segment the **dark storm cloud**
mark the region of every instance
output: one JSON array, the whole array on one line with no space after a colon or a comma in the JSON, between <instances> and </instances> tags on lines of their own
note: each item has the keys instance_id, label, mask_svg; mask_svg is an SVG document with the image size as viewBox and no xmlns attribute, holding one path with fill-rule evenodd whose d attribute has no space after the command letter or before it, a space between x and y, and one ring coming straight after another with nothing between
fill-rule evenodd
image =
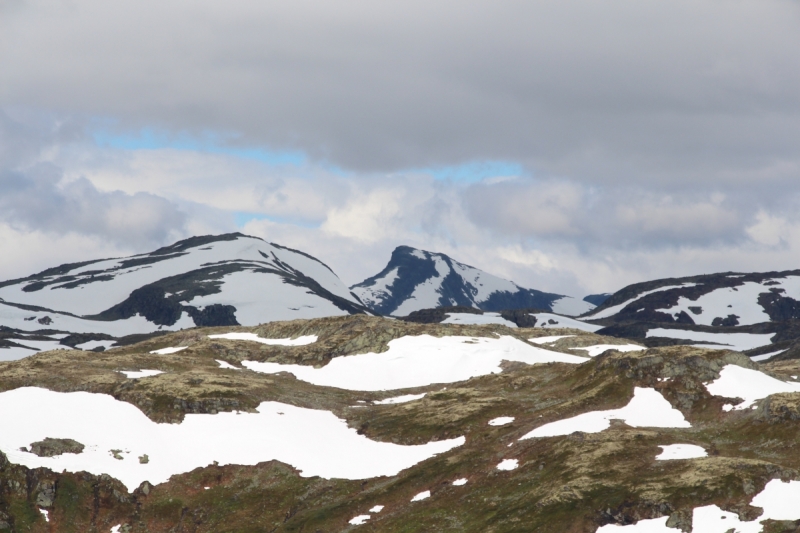
<instances>
[{"instance_id":1,"label":"dark storm cloud","mask_svg":"<svg viewBox=\"0 0 800 533\"><path fill-rule=\"evenodd\" d=\"M716 0L591 2L583 0L484 2L467 1L343 2L179 2L83 0L57 3L28 2L9 11L0 24L3 43L0 98L5 102L119 119L121 127L161 125L175 131L218 131L242 135L240 142L301 150L347 169L384 171L488 159L522 161L530 171L601 183L661 182L693 186L698 180L734 184L756 176L782 183L795 179L800 151L800 40L798 3L789 1L727 2ZM777 162L790 162L791 173L771 173Z\"/></svg>"}]
</instances>

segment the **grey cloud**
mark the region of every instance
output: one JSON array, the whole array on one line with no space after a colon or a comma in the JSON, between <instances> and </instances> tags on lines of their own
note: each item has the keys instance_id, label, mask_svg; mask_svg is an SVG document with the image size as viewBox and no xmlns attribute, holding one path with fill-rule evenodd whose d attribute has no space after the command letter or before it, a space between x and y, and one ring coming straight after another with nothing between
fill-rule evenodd
<instances>
[{"instance_id":1,"label":"grey cloud","mask_svg":"<svg viewBox=\"0 0 800 533\"><path fill-rule=\"evenodd\" d=\"M36 0L0 20L3 47L0 100L11 103L121 119L121 126L158 125L177 131L241 132L240 142L301 149L318 158L359 171L382 171L494 158L519 161L542 175L567 176L590 183L630 183L644 181L690 186L700 182L732 183L767 173L776 161L800 162L800 34L795 30L799 4L780 0L722 5L711 0L601 3L572 0L491 2L463 1L382 3L301 1L257 3L200 1L187 5L141 0L109 3L92 0L42 6ZM795 172L776 178L782 185L796 179Z\"/></svg>"},{"instance_id":2,"label":"grey cloud","mask_svg":"<svg viewBox=\"0 0 800 533\"><path fill-rule=\"evenodd\" d=\"M42 154L54 145L59 135L53 128L37 129L12 120L0 113L0 185L0 221L12 227L28 231L41 231L54 235L77 234L100 237L139 250L162 244L185 233L186 215L172 202L152 194L138 193L131 195L118 191L100 191L85 177L65 182L61 168L43 160Z\"/></svg>"}]
</instances>

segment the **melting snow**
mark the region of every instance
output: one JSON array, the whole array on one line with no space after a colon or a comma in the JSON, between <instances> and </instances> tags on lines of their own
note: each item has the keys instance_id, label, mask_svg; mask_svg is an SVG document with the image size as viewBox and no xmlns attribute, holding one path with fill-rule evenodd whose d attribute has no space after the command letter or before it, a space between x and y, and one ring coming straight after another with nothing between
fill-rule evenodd
<instances>
[{"instance_id":1,"label":"melting snow","mask_svg":"<svg viewBox=\"0 0 800 533\"><path fill-rule=\"evenodd\" d=\"M613 349L622 352L646 350L646 348L641 346L631 344L621 345L614 345L602 344L600 345L595 345L584 347L574 347L569 349L574 350L586 350L591 358Z\"/></svg>"},{"instance_id":2,"label":"melting snow","mask_svg":"<svg viewBox=\"0 0 800 533\"><path fill-rule=\"evenodd\" d=\"M390 341L388 351L381 353L371 353L333 358L326 366L319 368L301 365L246 361L241 364L252 370L265 373L289 372L304 381L318 385L365 391L391 390L462 381L473 377L501 372L500 363L505 360L533 364L550 362L577 363L586 362L584 358L538 348L509 336L502 336L498 338L476 338L457 336L438 338L427 335L404 337Z\"/></svg>"},{"instance_id":3,"label":"melting snow","mask_svg":"<svg viewBox=\"0 0 800 533\"><path fill-rule=\"evenodd\" d=\"M420 501L428 498L432 495L431 494L429 490L418 493L409 501L413 502Z\"/></svg>"},{"instance_id":4,"label":"melting snow","mask_svg":"<svg viewBox=\"0 0 800 533\"><path fill-rule=\"evenodd\" d=\"M149 377L165 373L159 370L140 370L138 371L119 371L120 373L125 374L126 377L130 379L135 379Z\"/></svg>"},{"instance_id":5,"label":"melting snow","mask_svg":"<svg viewBox=\"0 0 800 533\"><path fill-rule=\"evenodd\" d=\"M153 484L165 482L173 475L208 465L215 461L221 464L251 465L270 460L282 461L299 469L303 477L318 476L326 478L363 479L379 476L391 476L428 458L464 444L464 437L409 446L373 441L359 434L331 412L301 408L277 402L262 402L254 413L187 414L181 424L158 424L151 421L136 407L107 395L83 392L60 393L38 388L27 387L0 393L0 448L12 463L25 465L30 468L46 467L56 471L86 471L96 475L107 474L120 480L131 491L146 480ZM41 458L19 449L46 437L74 439L86 446L82 453ZM108 450L121 449L128 452L123 460L114 459ZM150 461L144 465L134 458L146 454Z\"/></svg>"},{"instance_id":6,"label":"melting snow","mask_svg":"<svg viewBox=\"0 0 800 533\"><path fill-rule=\"evenodd\" d=\"M151 351L148 353L152 354L165 355L176 353L179 352L188 348L189 347L183 346L185 347L169 347Z\"/></svg>"},{"instance_id":7,"label":"melting snow","mask_svg":"<svg viewBox=\"0 0 800 533\"><path fill-rule=\"evenodd\" d=\"M514 421L515 417L506 416L504 417L499 417L491 420L487 423L491 426L502 426L510 423Z\"/></svg>"},{"instance_id":8,"label":"melting snow","mask_svg":"<svg viewBox=\"0 0 800 533\"><path fill-rule=\"evenodd\" d=\"M778 351L772 352L751 357L752 361L760 362L768 360L775 356L787 351L788 350L780 350Z\"/></svg>"},{"instance_id":9,"label":"melting snow","mask_svg":"<svg viewBox=\"0 0 800 533\"><path fill-rule=\"evenodd\" d=\"M88 341L88 342L76 345L76 348L79 348L83 350L92 350L96 348L101 347L108 349L114 345L117 342L113 340L99 340L95 341Z\"/></svg>"},{"instance_id":10,"label":"melting snow","mask_svg":"<svg viewBox=\"0 0 800 533\"><path fill-rule=\"evenodd\" d=\"M422 393L420 394L414 394L399 396L373 402L375 405L379 405L396 404L405 403L417 400L423 398L427 393Z\"/></svg>"},{"instance_id":11,"label":"melting snow","mask_svg":"<svg viewBox=\"0 0 800 533\"><path fill-rule=\"evenodd\" d=\"M589 332L595 332L604 327L587 323L576 319L570 318L555 314L547 313L531 313L537 318L536 327L539 328L571 328Z\"/></svg>"},{"instance_id":12,"label":"melting snow","mask_svg":"<svg viewBox=\"0 0 800 533\"><path fill-rule=\"evenodd\" d=\"M800 383L781 381L757 370L748 369L734 365L726 365L720 372L720 377L712 383L705 385L708 392L713 395L730 398L743 398L744 400L741 404L727 409L743 410L751 406L757 401L773 394L788 392L800 392Z\"/></svg>"},{"instance_id":13,"label":"melting snow","mask_svg":"<svg viewBox=\"0 0 800 533\"><path fill-rule=\"evenodd\" d=\"M368 515L359 515L353 518L349 521L349 524L354 525L362 525L371 518L371 516L367 514Z\"/></svg>"},{"instance_id":14,"label":"melting snow","mask_svg":"<svg viewBox=\"0 0 800 533\"><path fill-rule=\"evenodd\" d=\"M707 453L704 448L696 445L686 444L674 444L670 445L661 445L662 453L656 456L656 460L667 460L686 459L707 457Z\"/></svg>"},{"instance_id":15,"label":"melting snow","mask_svg":"<svg viewBox=\"0 0 800 533\"><path fill-rule=\"evenodd\" d=\"M301 336L296 339L285 338L283 339L268 339L260 337L256 334L252 333L232 332L223 334L209 335L208 337L212 339L243 340L257 342L268 345L297 346L309 345L315 343L319 337L315 335Z\"/></svg>"},{"instance_id":16,"label":"melting snow","mask_svg":"<svg viewBox=\"0 0 800 533\"><path fill-rule=\"evenodd\" d=\"M561 339L575 337L575 335L558 335L554 336L546 336L527 339L531 342L538 344L546 344L553 343Z\"/></svg>"},{"instance_id":17,"label":"melting snow","mask_svg":"<svg viewBox=\"0 0 800 533\"><path fill-rule=\"evenodd\" d=\"M717 344L696 344L693 346L714 349L730 349L738 351L743 351L770 344L771 338L775 335L774 333L762 334L738 333L713 333L674 329L659 328L649 329L646 335L647 338L654 337L662 337L687 340L712 342Z\"/></svg>"},{"instance_id":18,"label":"melting snow","mask_svg":"<svg viewBox=\"0 0 800 533\"><path fill-rule=\"evenodd\" d=\"M495 467L499 470L508 471L516 469L518 466L518 459L505 459Z\"/></svg>"},{"instance_id":19,"label":"melting snow","mask_svg":"<svg viewBox=\"0 0 800 533\"><path fill-rule=\"evenodd\" d=\"M450 324L481 325L498 324L513 328L517 328L516 324L501 317L499 313L487 313L480 314L468 313L448 313L446 319L441 323Z\"/></svg>"},{"instance_id":20,"label":"melting snow","mask_svg":"<svg viewBox=\"0 0 800 533\"><path fill-rule=\"evenodd\" d=\"M618 419L633 427L656 427L685 428L691 426L680 411L676 409L658 392L651 388L645 388L635 387L632 400L624 407L619 409L584 413L574 417L549 423L539 427L523 436L519 440L541 437L547 437L567 435L577 431L596 433L604 430L610 427L610 420Z\"/></svg>"},{"instance_id":21,"label":"melting snow","mask_svg":"<svg viewBox=\"0 0 800 533\"><path fill-rule=\"evenodd\" d=\"M219 365L220 368L225 369L241 370L241 369L225 361L216 359L218 360L215 360Z\"/></svg>"},{"instance_id":22,"label":"melting snow","mask_svg":"<svg viewBox=\"0 0 800 533\"><path fill-rule=\"evenodd\" d=\"M40 508L39 510L42 515L43 515L46 522L48 522L50 521L49 517L49 513L47 510L43 509Z\"/></svg>"},{"instance_id":23,"label":"melting snow","mask_svg":"<svg viewBox=\"0 0 800 533\"><path fill-rule=\"evenodd\" d=\"M468 480L466 479L468 478L461 478L456 480L451 483L455 486L462 486L466 484Z\"/></svg>"},{"instance_id":24,"label":"melting snow","mask_svg":"<svg viewBox=\"0 0 800 533\"><path fill-rule=\"evenodd\" d=\"M368 510L372 513L377 513L381 512L384 507L383 505L377 505Z\"/></svg>"}]
</instances>

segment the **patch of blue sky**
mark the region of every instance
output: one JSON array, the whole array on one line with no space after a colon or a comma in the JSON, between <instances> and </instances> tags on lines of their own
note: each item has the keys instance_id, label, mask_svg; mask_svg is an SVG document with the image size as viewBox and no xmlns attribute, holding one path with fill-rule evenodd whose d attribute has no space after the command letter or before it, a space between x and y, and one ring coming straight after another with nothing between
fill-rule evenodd
<instances>
[{"instance_id":1,"label":"patch of blue sky","mask_svg":"<svg viewBox=\"0 0 800 533\"><path fill-rule=\"evenodd\" d=\"M458 182L476 182L491 178L502 177L519 176L523 174L523 169L521 165L517 163L507 161L503 161L485 160L487 161L474 161L454 166L450 166L423 168L414 169L413 172L416 172L428 174L439 180L450 180Z\"/></svg>"},{"instance_id":2,"label":"patch of blue sky","mask_svg":"<svg viewBox=\"0 0 800 533\"><path fill-rule=\"evenodd\" d=\"M96 145L103 148L112 148L126 150L147 150L170 149L228 155L245 159L255 160L270 165L277 166L288 165L299 166L307 163L307 158L305 154L299 151L276 151L262 148L234 146L229 141L234 137L208 133L199 137L186 134L180 134L174 135L148 128L144 128L135 133L115 133L102 129L92 132L92 138Z\"/></svg>"},{"instance_id":3,"label":"patch of blue sky","mask_svg":"<svg viewBox=\"0 0 800 533\"><path fill-rule=\"evenodd\" d=\"M320 222L289 217L283 217L243 211L238 211L233 213L235 224L240 229L244 228L249 222L265 220L280 224L288 224L305 228L316 229L320 227Z\"/></svg>"}]
</instances>

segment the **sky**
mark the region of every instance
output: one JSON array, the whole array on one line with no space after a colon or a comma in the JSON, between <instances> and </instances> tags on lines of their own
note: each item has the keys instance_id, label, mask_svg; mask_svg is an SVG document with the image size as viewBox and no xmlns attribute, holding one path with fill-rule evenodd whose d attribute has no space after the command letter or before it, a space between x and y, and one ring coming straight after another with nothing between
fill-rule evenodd
<instances>
[{"instance_id":1,"label":"sky","mask_svg":"<svg viewBox=\"0 0 800 533\"><path fill-rule=\"evenodd\" d=\"M239 231L311 253L329 265L349 285L381 271L395 246L408 245L437 252L532 288L576 296L615 290L643 280L727 271L768 271L800 268L800 7L798 0L530 0L486 1L246 0L0 0L0 279L18 278L61 263L146 252L188 236Z\"/></svg>"}]
</instances>

